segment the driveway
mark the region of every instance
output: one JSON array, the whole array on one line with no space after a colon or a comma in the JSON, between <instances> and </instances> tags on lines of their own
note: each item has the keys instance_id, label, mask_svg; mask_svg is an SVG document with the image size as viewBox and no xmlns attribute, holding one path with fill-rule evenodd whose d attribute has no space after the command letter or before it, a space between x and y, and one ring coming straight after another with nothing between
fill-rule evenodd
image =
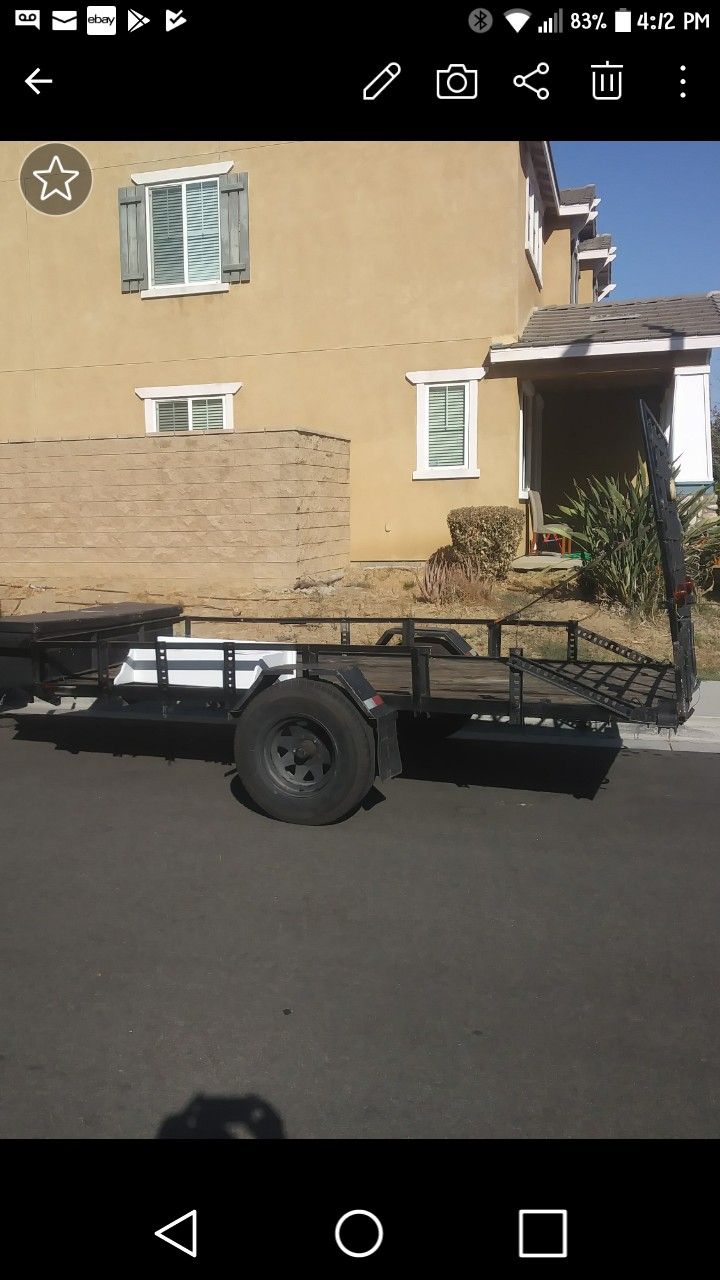
<instances>
[{"instance_id":1,"label":"driveway","mask_svg":"<svg viewBox=\"0 0 720 1280\"><path fill-rule=\"evenodd\" d=\"M715 756L450 742L435 756L417 759L345 824L320 830L282 826L243 806L233 782L227 731L88 726L35 719L0 719L0 776L2 783L3 1112L2 1137L151 1137L158 1134L248 1132L293 1138L718 1136L716 1061L720 991L717 937L720 805Z\"/></svg>"}]
</instances>

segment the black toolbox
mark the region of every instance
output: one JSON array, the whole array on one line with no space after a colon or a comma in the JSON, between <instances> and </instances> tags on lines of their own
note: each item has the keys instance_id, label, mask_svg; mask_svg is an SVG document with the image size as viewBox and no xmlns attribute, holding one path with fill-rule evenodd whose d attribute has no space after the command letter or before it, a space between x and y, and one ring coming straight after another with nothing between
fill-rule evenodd
<instances>
[{"instance_id":1,"label":"black toolbox","mask_svg":"<svg viewBox=\"0 0 720 1280\"><path fill-rule=\"evenodd\" d=\"M97 649L86 644L75 646L65 642L107 639L118 643L112 646L111 665L122 662L132 644L145 640L154 641L158 635L171 634L173 623L182 615L183 609L179 604L142 603L129 601L67 610L0 618L0 689L30 689L40 682L93 672L97 665ZM53 638L64 643L53 650ZM42 666L38 668L38 657L42 658Z\"/></svg>"}]
</instances>

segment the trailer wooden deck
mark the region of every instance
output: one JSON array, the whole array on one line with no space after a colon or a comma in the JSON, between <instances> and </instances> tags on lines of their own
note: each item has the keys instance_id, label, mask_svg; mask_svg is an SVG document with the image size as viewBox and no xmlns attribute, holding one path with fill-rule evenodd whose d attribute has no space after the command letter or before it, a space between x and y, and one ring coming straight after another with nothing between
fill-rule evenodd
<instances>
[{"instance_id":1,"label":"trailer wooden deck","mask_svg":"<svg viewBox=\"0 0 720 1280\"><path fill-rule=\"evenodd\" d=\"M675 674L672 666L621 662L551 660L540 659L535 662L551 675L568 677L588 691L581 696L535 674L525 674L523 682L524 714L544 716L555 706L568 711L592 711L593 695L620 698L638 707L656 711L672 711L675 704ZM429 696L431 700L476 701L489 711L505 712L509 704L509 672L507 661L483 657L442 655L429 657ZM390 649L377 654L364 650L361 655L319 652L320 664L340 668L358 665L369 682L390 704L412 698L411 661L409 655L395 653Z\"/></svg>"}]
</instances>

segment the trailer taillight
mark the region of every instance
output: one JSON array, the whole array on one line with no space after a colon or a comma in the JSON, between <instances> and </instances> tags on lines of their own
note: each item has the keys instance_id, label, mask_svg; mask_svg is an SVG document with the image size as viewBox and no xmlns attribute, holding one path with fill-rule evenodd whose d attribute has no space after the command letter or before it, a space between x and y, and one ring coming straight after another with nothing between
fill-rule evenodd
<instances>
[{"instance_id":1,"label":"trailer taillight","mask_svg":"<svg viewBox=\"0 0 720 1280\"><path fill-rule=\"evenodd\" d=\"M694 583L692 579L687 579L674 590L673 597L676 605L684 605L694 594Z\"/></svg>"}]
</instances>

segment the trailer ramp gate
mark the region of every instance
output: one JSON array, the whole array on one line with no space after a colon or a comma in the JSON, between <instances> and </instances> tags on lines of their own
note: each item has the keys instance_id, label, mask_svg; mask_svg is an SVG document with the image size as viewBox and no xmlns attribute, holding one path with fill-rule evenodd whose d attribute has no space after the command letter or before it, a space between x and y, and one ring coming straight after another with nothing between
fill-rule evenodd
<instances>
[{"instance_id":1,"label":"trailer ramp gate","mask_svg":"<svg viewBox=\"0 0 720 1280\"><path fill-rule=\"evenodd\" d=\"M640 399L639 406L650 484L658 531L661 561L666 591L666 602L673 647L673 664L676 676L678 713L682 720L689 714L692 698L699 685L697 673L692 616L692 583L688 580L683 551L683 532L676 505L672 462L666 436L645 402Z\"/></svg>"}]
</instances>

